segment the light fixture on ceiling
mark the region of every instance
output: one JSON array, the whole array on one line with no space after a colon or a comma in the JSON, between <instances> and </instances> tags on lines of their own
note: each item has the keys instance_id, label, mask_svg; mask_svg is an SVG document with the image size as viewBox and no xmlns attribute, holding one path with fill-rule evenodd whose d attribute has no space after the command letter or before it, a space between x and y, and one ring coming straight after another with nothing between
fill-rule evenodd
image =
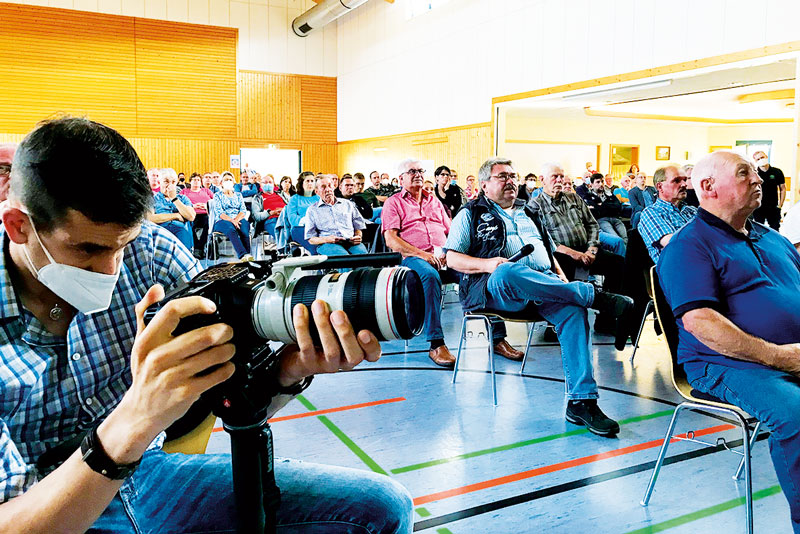
<instances>
[{"instance_id":1,"label":"light fixture on ceiling","mask_svg":"<svg viewBox=\"0 0 800 534\"><path fill-rule=\"evenodd\" d=\"M661 80L648 82L613 88L609 88L583 92L570 95L561 96L563 100L571 100L588 97L604 95L608 95L639 90L647 88L655 88L668 86L672 84L672 79L667 80Z\"/></svg>"}]
</instances>

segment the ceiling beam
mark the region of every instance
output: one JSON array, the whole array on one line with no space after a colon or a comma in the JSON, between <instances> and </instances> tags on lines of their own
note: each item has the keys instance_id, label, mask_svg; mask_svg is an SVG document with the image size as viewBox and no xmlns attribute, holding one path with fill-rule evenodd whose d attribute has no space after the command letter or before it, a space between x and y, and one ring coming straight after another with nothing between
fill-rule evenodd
<instances>
[{"instance_id":1,"label":"ceiling beam","mask_svg":"<svg viewBox=\"0 0 800 534\"><path fill-rule=\"evenodd\" d=\"M737 97L738 102L743 104L746 103L775 100L794 99L795 95L795 89L784 89L782 90L778 90L754 93L742 94Z\"/></svg>"}]
</instances>

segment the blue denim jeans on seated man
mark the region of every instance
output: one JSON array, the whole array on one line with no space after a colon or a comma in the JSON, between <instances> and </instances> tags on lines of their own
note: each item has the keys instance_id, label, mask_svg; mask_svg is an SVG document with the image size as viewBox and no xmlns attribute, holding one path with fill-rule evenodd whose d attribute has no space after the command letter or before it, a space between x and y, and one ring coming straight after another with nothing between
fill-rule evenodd
<instances>
[{"instance_id":1,"label":"blue denim jeans on seated man","mask_svg":"<svg viewBox=\"0 0 800 534\"><path fill-rule=\"evenodd\" d=\"M194 235L192 231L191 223L187 222L169 221L160 225L176 236L179 240L190 252L193 251L194 245Z\"/></svg>"},{"instance_id":2,"label":"blue denim jeans on seated man","mask_svg":"<svg viewBox=\"0 0 800 534\"><path fill-rule=\"evenodd\" d=\"M137 471L124 482L118 494L88 532L92 534L157 534L236 533L236 512L232 484L231 458L228 454L200 455L168 454L158 450L147 451ZM276 482L281 491L281 503L277 513L277 532L281 534L410 533L413 526L411 497L405 488L389 477L371 472L275 458Z\"/></svg>"},{"instance_id":3,"label":"blue denim jeans on seated man","mask_svg":"<svg viewBox=\"0 0 800 534\"><path fill-rule=\"evenodd\" d=\"M584 282L564 282L550 271L541 272L524 265L508 262L498 266L488 279L489 307L496 310L512 312L522 310L532 301L541 316L554 324L561 346L561 353L567 388L567 396L569 400L592 399L598 398L598 389L593 374L587 307L594 302L594 290L592 285Z\"/></svg>"},{"instance_id":4,"label":"blue denim jeans on seated man","mask_svg":"<svg viewBox=\"0 0 800 534\"><path fill-rule=\"evenodd\" d=\"M365 246L362 244L348 246L344 246L339 244L327 243L321 245L317 245L316 248L317 254L329 256L337 255L360 254L367 254L368 252Z\"/></svg>"},{"instance_id":5,"label":"blue denim jeans on seated man","mask_svg":"<svg viewBox=\"0 0 800 534\"><path fill-rule=\"evenodd\" d=\"M770 431L769 443L771 456L780 485L790 506L792 524L795 534L800 534L800 379L779 370L768 368L755 369L751 368L741 369L714 363L705 363L700 366L685 365L689 382L696 388L741 408L764 423Z\"/></svg>"},{"instance_id":6,"label":"blue denim jeans on seated man","mask_svg":"<svg viewBox=\"0 0 800 534\"><path fill-rule=\"evenodd\" d=\"M624 257L626 254L626 244L624 240L616 235L605 232L601 230L599 233L599 240L601 248L607 251Z\"/></svg>"}]
</instances>

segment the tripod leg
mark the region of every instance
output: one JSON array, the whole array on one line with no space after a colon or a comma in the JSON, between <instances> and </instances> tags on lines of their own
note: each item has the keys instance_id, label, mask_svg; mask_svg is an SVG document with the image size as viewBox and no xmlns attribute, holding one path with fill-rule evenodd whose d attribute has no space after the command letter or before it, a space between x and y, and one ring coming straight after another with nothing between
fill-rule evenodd
<instances>
[{"instance_id":1,"label":"tripod leg","mask_svg":"<svg viewBox=\"0 0 800 534\"><path fill-rule=\"evenodd\" d=\"M263 426L239 430L226 427L231 437L231 445L233 480L238 519L238 532L242 534L270 534L276 531L276 514L280 499L280 493L275 483L273 465L272 433L269 427L265 422Z\"/></svg>"}]
</instances>

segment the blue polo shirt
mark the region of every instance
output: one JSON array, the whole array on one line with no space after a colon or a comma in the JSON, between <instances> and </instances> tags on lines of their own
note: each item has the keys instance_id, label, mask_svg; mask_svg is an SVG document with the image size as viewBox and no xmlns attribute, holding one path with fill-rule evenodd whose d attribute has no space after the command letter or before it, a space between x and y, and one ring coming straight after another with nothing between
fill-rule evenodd
<instances>
[{"instance_id":1,"label":"blue polo shirt","mask_svg":"<svg viewBox=\"0 0 800 534\"><path fill-rule=\"evenodd\" d=\"M742 369L759 368L762 364L726 357L704 345L684 329L682 317L686 312L701 308L711 308L722 314L747 333L776 344L800 343L800 256L788 240L775 231L758 223L747 223L747 235L735 230L722 220L699 207L696 217L673 235L669 245L662 250L657 270L666 298L678 320L679 332L678 362L683 363L688 376L696 376L705 361Z\"/></svg>"}]
</instances>

